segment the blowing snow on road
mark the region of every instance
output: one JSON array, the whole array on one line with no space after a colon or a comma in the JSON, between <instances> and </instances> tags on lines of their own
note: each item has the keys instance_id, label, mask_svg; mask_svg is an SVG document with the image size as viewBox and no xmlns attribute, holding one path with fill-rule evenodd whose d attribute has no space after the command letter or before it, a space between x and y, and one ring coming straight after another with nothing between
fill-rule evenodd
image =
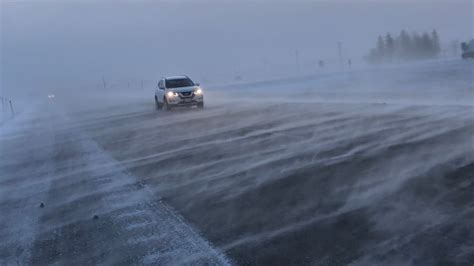
<instances>
[{"instance_id":1,"label":"blowing snow on road","mask_svg":"<svg viewBox=\"0 0 474 266\"><path fill-rule=\"evenodd\" d=\"M0 264L82 264L148 264L275 265L304 264L331 265L409 264L424 265L445 264L471 265L474 260L474 160L473 63L454 60L447 63L432 62L371 70L338 72L292 79L211 87L206 89L208 106L203 110L179 109L168 112L155 110L151 91L142 91L143 97L124 90L105 100L107 93L90 97L79 94L72 100L61 95L24 108L18 115L1 126L0 139L0 239Z\"/></svg>"}]
</instances>

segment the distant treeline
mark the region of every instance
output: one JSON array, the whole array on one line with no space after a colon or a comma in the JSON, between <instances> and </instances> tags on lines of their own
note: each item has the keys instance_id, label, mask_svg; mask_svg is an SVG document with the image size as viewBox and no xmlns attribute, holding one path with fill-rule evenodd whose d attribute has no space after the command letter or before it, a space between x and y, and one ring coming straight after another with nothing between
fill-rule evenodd
<instances>
[{"instance_id":1,"label":"distant treeline","mask_svg":"<svg viewBox=\"0 0 474 266\"><path fill-rule=\"evenodd\" d=\"M439 36L435 29L430 33L426 32L422 34L415 33L409 34L403 29L399 35L399 36L394 37L388 32L385 37L379 36L376 43L376 47L372 49L366 58L369 63L381 63L404 60L412 60L432 58L438 56L441 50Z\"/></svg>"}]
</instances>

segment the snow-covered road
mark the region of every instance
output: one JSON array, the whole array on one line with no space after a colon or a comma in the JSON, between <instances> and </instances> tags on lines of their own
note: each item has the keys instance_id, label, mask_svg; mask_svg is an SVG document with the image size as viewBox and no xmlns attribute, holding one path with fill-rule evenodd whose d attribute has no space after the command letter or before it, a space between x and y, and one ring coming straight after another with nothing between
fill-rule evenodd
<instances>
[{"instance_id":1,"label":"snow-covered road","mask_svg":"<svg viewBox=\"0 0 474 266\"><path fill-rule=\"evenodd\" d=\"M0 225L0 264L32 264L36 265L56 263L65 265L118 264L228 264L228 260L216 250L178 215L171 207L162 202L158 196L154 195L136 178L100 148L95 141L79 130L67 126L69 122L57 105L51 104L37 106L3 128L0 140L2 150L0 164L0 204L1 208Z\"/></svg>"},{"instance_id":2,"label":"snow-covered road","mask_svg":"<svg viewBox=\"0 0 474 266\"><path fill-rule=\"evenodd\" d=\"M203 111L186 109L167 112L155 110L151 90L143 97L139 93L124 91L89 94L82 92L71 101L59 93L55 100L31 107L2 127L0 137L0 223L0 264L207 264L320 265L423 265L444 264L471 265L474 260L474 88L473 77L474 65L460 60L444 65L433 63L373 71L344 73L282 81L247 84L206 90L206 107Z\"/></svg>"}]
</instances>

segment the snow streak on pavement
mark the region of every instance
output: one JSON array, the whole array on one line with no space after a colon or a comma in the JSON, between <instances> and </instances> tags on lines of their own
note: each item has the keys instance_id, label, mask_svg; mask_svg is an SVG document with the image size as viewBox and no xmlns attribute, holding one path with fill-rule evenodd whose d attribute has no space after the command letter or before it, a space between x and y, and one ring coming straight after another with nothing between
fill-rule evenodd
<instances>
[{"instance_id":1,"label":"snow streak on pavement","mask_svg":"<svg viewBox=\"0 0 474 266\"><path fill-rule=\"evenodd\" d=\"M83 125L104 149L158 194L204 234L209 240L239 264L249 265L381 265L432 264L437 261L444 261L448 264L462 264L474 260L473 239L468 232L474 229L473 171L474 167L473 139L474 121L472 106L421 106L378 104L262 104L258 106L233 105L232 109L222 106L208 106L203 111L177 110L172 112L134 111L143 108L145 104L124 107L121 114L111 114L109 110L102 112L103 119L86 117Z\"/></svg>"},{"instance_id":2,"label":"snow streak on pavement","mask_svg":"<svg viewBox=\"0 0 474 266\"><path fill-rule=\"evenodd\" d=\"M237 264L251 265L471 265L474 260L474 141L474 100L473 63L454 61L448 64L433 63L363 72L351 72L282 81L240 85L231 90L219 88L206 90L206 109L198 111L185 109L166 112L153 110L152 90L142 99L131 98L136 92L114 100L115 107L103 105L112 101L110 96L101 100L96 110L79 111L74 115L79 129L84 130L106 151L176 210Z\"/></svg>"},{"instance_id":3,"label":"snow streak on pavement","mask_svg":"<svg viewBox=\"0 0 474 266\"><path fill-rule=\"evenodd\" d=\"M154 197L143 184L123 169L90 138L76 129L67 126L68 122L53 105L44 105L31 112L23 115L2 129L0 137L1 156L0 161L0 225L0 264L51 264L51 263L84 265L101 263L110 264L186 264L203 263L224 265L229 263L227 259L217 251L179 216L173 209Z\"/></svg>"},{"instance_id":4,"label":"snow streak on pavement","mask_svg":"<svg viewBox=\"0 0 474 266\"><path fill-rule=\"evenodd\" d=\"M153 91L121 90L80 92L74 97L58 97L53 102L8 122L1 130L0 187L0 227L0 257L5 263L120 264L226 264L227 260L189 227L194 228L239 265L471 265L474 260L474 64L458 60L446 63L435 62L370 71L351 72L282 81L238 85L234 88L206 89L206 108L202 110L175 110L168 112L154 110Z\"/></svg>"}]
</instances>

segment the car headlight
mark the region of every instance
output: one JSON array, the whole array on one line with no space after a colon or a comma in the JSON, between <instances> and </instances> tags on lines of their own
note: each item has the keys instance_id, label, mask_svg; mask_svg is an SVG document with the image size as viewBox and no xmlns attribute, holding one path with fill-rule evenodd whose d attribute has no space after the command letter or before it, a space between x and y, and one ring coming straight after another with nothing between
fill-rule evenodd
<instances>
[{"instance_id":1,"label":"car headlight","mask_svg":"<svg viewBox=\"0 0 474 266\"><path fill-rule=\"evenodd\" d=\"M195 94L197 95L201 95L203 92L201 88L199 88L195 90Z\"/></svg>"},{"instance_id":2,"label":"car headlight","mask_svg":"<svg viewBox=\"0 0 474 266\"><path fill-rule=\"evenodd\" d=\"M168 97L173 97L179 95L175 92L169 91L167 94Z\"/></svg>"}]
</instances>

